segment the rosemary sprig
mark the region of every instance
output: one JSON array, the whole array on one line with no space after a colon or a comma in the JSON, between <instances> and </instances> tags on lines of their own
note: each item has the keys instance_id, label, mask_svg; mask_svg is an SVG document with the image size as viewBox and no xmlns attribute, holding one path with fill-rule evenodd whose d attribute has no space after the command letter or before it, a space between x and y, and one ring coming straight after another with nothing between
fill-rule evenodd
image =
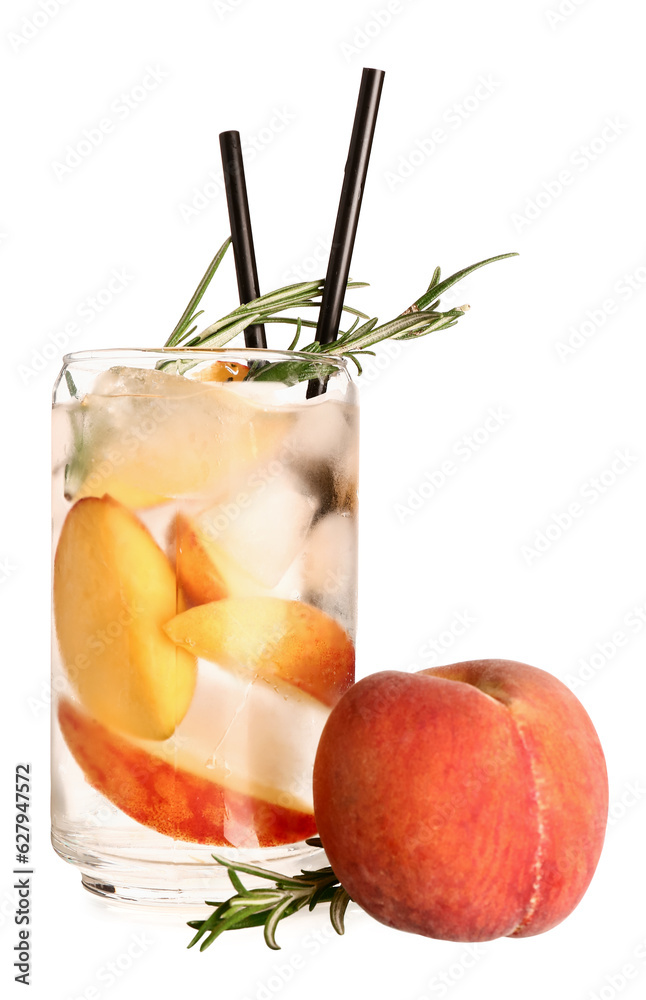
<instances>
[{"instance_id":1,"label":"rosemary sprig","mask_svg":"<svg viewBox=\"0 0 646 1000\"><path fill-rule=\"evenodd\" d=\"M232 241L230 236L222 245L211 262L176 326L166 343L165 347L172 347L178 344L192 333L197 327L191 325L197 317L202 314L203 310L195 312L196 308L213 278Z\"/></svg>"},{"instance_id":2,"label":"rosemary sprig","mask_svg":"<svg viewBox=\"0 0 646 1000\"><path fill-rule=\"evenodd\" d=\"M194 336L197 327L194 321L204 311L194 312L231 243L228 238L216 254L173 332L166 343L165 347L223 347L251 324L283 323L297 325L296 334L289 349L318 356L345 357L352 360L361 375L361 366L357 355L372 354L371 347L384 340L410 340L454 326L470 306L466 305L444 311L438 309L441 296L466 276L489 263L518 255L507 253L482 260L441 280L441 270L437 266L427 290L407 309L391 320L379 325L378 320L345 303L342 310L356 317L352 326L340 333L336 341L323 345L313 341L301 347L297 347L303 327L316 328L316 322L297 317L282 315L286 311L319 308L324 285L323 279L289 285L266 294L239 306ZM333 364L327 369L318 363L297 359L252 366L246 379L281 381L290 384L318 377L324 378L335 370ZM183 371L192 366L195 362L182 362L160 362L159 368L173 366ZM348 281L347 290L365 287L367 283Z\"/></svg>"},{"instance_id":3,"label":"rosemary sprig","mask_svg":"<svg viewBox=\"0 0 646 1000\"><path fill-rule=\"evenodd\" d=\"M164 345L167 348L182 346L189 348L202 347L218 348L224 346L252 323L270 321L289 322L289 318L277 315L284 310L318 307L320 303L314 300L321 297L324 283L322 279L289 285L265 294L250 302L242 304L192 337L197 328L193 321L204 311L195 311L232 241L229 237L223 244L211 262L176 326ZM344 311L363 319L368 319L366 314L344 303ZM348 289L365 287L365 283L349 281Z\"/></svg>"},{"instance_id":4,"label":"rosemary sprig","mask_svg":"<svg viewBox=\"0 0 646 1000\"><path fill-rule=\"evenodd\" d=\"M344 934L344 915L350 898L329 866L313 871L302 870L302 875L289 877L251 865L239 864L213 854L213 858L226 868L236 894L222 903L210 902L206 904L215 907L214 912L203 921L195 920L187 923L196 932L188 947L192 947L201 942L199 951L204 951L225 931L263 925L266 945L275 950L281 950L275 939L276 927L281 920L307 906L311 911L317 904L329 902L331 924L339 935ZM274 888L246 889L237 873L254 875L274 882ZM314 846L321 846L317 837L307 841Z\"/></svg>"}]
</instances>

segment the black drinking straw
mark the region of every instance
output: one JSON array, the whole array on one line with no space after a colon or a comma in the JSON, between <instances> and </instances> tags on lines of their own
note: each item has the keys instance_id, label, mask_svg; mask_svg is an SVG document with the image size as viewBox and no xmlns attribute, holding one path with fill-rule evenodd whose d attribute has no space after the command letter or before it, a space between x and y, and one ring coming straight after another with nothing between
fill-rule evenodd
<instances>
[{"instance_id":1,"label":"black drinking straw","mask_svg":"<svg viewBox=\"0 0 646 1000\"><path fill-rule=\"evenodd\" d=\"M363 68L361 83L331 249L322 297L315 339L322 344L332 343L337 338L356 234L384 77L384 71L370 68ZM308 384L307 399L325 392L325 380L313 379Z\"/></svg>"},{"instance_id":2,"label":"black drinking straw","mask_svg":"<svg viewBox=\"0 0 646 1000\"><path fill-rule=\"evenodd\" d=\"M256 298L260 295L244 169L239 131L225 131L219 135L226 193L240 302L244 304ZM244 330L245 346L253 348L267 348L264 324L252 324Z\"/></svg>"}]
</instances>

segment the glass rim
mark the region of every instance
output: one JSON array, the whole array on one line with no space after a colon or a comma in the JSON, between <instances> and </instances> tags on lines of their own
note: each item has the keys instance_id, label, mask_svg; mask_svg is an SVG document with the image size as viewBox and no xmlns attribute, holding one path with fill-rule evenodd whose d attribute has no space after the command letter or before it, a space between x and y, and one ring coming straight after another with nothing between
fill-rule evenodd
<instances>
[{"instance_id":1,"label":"glass rim","mask_svg":"<svg viewBox=\"0 0 646 1000\"><path fill-rule=\"evenodd\" d=\"M301 361L320 366L326 365L334 367L349 375L349 368L347 359L341 356L289 350L277 350L269 348L249 348L243 345L239 347L211 348L207 347L179 348L104 348L66 353L61 360L65 368L85 362L108 360L123 361L143 356L151 358L156 357L160 360L171 358L197 360L217 359L221 355L223 360L235 357L274 361Z\"/></svg>"}]
</instances>

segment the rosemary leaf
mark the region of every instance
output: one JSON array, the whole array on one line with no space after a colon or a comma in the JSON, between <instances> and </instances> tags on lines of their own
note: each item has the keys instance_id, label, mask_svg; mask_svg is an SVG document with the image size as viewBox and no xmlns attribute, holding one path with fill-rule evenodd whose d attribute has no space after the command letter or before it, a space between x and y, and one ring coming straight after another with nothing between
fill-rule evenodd
<instances>
[{"instance_id":1,"label":"rosemary leaf","mask_svg":"<svg viewBox=\"0 0 646 1000\"><path fill-rule=\"evenodd\" d=\"M194 309L201 300L221 262L231 242L231 237L228 237L222 245L211 262L178 322L166 343L164 347L173 347L181 341L183 334L194 318Z\"/></svg>"},{"instance_id":2,"label":"rosemary leaf","mask_svg":"<svg viewBox=\"0 0 646 1000\"><path fill-rule=\"evenodd\" d=\"M427 291L415 302L415 306L420 310L425 309L427 304L434 298L438 298L450 288L469 274L486 265L493 262L517 255L517 253L508 253L489 258L476 263L455 273L443 281L436 284L432 284Z\"/></svg>"},{"instance_id":3,"label":"rosemary leaf","mask_svg":"<svg viewBox=\"0 0 646 1000\"><path fill-rule=\"evenodd\" d=\"M330 916L331 922L336 932L340 935L344 935L344 920L345 912L350 901L350 897L343 887L339 886L336 891L330 905Z\"/></svg>"}]
</instances>

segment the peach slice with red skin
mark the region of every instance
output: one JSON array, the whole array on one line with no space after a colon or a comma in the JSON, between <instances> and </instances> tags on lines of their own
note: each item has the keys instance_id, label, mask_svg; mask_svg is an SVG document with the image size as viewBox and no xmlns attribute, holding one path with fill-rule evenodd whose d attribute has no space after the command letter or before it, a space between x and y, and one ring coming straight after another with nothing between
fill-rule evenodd
<instances>
[{"instance_id":1,"label":"peach slice with red skin","mask_svg":"<svg viewBox=\"0 0 646 1000\"><path fill-rule=\"evenodd\" d=\"M334 705L354 681L354 647L350 638L338 622L315 607L302 602L267 596L248 598L229 598L194 607L176 616L164 626L166 633L175 643L197 656L228 667L249 671L268 678L277 677L308 693L328 705Z\"/></svg>"},{"instance_id":2,"label":"peach slice with red skin","mask_svg":"<svg viewBox=\"0 0 646 1000\"><path fill-rule=\"evenodd\" d=\"M134 820L176 840L221 846L248 847L268 847L299 841L315 834L315 824L313 815L260 799L229 788L182 769L138 746L126 737L116 734L88 715L67 699L62 699L58 711L58 720L67 745L90 785Z\"/></svg>"},{"instance_id":3,"label":"peach slice with red skin","mask_svg":"<svg viewBox=\"0 0 646 1000\"><path fill-rule=\"evenodd\" d=\"M479 942L502 936L522 937L541 933L562 921L580 901L596 868L604 837L608 804L608 783L603 753L592 723L577 697L555 677L529 665L503 660L484 660L428 669L413 675L389 670L371 675L354 685L332 711L320 738L314 768L314 805L320 836L331 866L353 900L379 921L398 929L447 940Z\"/></svg>"},{"instance_id":4,"label":"peach slice with red skin","mask_svg":"<svg viewBox=\"0 0 646 1000\"><path fill-rule=\"evenodd\" d=\"M54 608L57 637L64 668L85 708L107 726L139 737L162 740L168 738L188 709L197 677L195 657L171 643L161 626L178 611L176 578L166 557L137 516L110 496L80 499L68 513L61 532L54 561Z\"/></svg>"}]
</instances>

